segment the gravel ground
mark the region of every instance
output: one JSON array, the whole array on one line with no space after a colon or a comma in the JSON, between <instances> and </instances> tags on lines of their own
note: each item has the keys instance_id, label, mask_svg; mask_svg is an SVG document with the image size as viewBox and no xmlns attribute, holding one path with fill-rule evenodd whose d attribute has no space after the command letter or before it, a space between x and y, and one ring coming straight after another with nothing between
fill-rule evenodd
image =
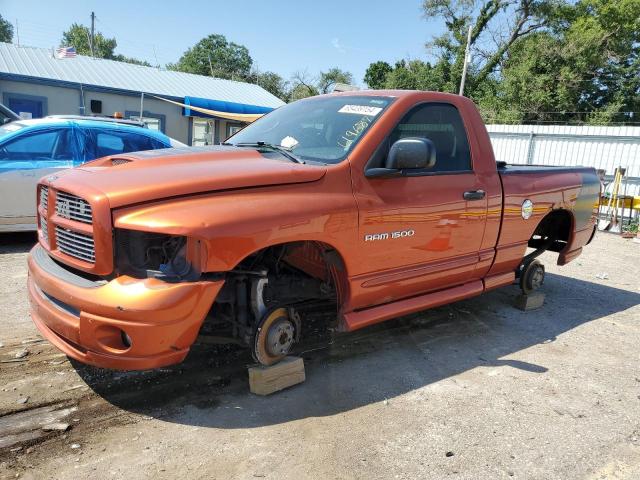
<instances>
[{"instance_id":1,"label":"gravel ground","mask_svg":"<svg viewBox=\"0 0 640 480\"><path fill-rule=\"evenodd\" d=\"M567 479L640 479L640 244L602 233L577 261L559 269L552 254L541 257L547 268L544 308L523 313L512 306L519 291L516 286L346 335L341 335L303 346L307 382L266 398L248 393L246 352L198 345L183 365L150 372L121 373L90 368L71 362L39 337L27 314L25 254L34 240L32 235L0 236L0 478L69 479L205 478L210 479L284 478ZM70 424L68 430L41 431L40 425L54 422ZM20 360L14 357L26 348L28 355Z\"/></svg>"}]
</instances>

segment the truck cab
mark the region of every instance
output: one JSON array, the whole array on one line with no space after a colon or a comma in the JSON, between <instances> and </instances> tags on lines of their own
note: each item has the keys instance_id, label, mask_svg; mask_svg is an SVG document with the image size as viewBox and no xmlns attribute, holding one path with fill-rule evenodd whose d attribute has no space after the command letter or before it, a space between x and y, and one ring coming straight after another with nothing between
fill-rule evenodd
<instances>
[{"instance_id":1,"label":"truck cab","mask_svg":"<svg viewBox=\"0 0 640 480\"><path fill-rule=\"evenodd\" d=\"M561 265L577 257L594 234L600 184L593 168L522 167L496 164L487 132L474 103L463 97L433 92L373 91L319 96L283 106L237 133L223 145L110 156L41 181L39 188L39 242L29 256L29 292L34 322L48 339L70 356L93 365L124 369L153 368L182 361L198 334L211 333L250 348L256 361L268 366L289 353L307 332L306 312L310 305L326 304L335 309L332 328L347 332L395 317L477 295L528 276L534 257L547 250L558 252Z\"/></svg>"}]
</instances>

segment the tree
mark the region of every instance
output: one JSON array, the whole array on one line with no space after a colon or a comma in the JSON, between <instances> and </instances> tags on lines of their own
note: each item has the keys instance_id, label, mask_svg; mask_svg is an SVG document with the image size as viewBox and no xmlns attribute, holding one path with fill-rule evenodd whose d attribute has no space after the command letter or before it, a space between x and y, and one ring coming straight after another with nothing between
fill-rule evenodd
<instances>
[{"instance_id":1,"label":"tree","mask_svg":"<svg viewBox=\"0 0 640 480\"><path fill-rule=\"evenodd\" d=\"M200 41L184 53L176 64L168 65L168 68L180 71L226 79L245 80L250 79L251 68L253 61L246 47L232 42L228 42L224 35L212 34L200 40Z\"/></svg>"},{"instance_id":2,"label":"tree","mask_svg":"<svg viewBox=\"0 0 640 480\"><path fill-rule=\"evenodd\" d=\"M640 108L640 2L633 0L610 2L603 0L582 0L573 5L565 6L548 29L520 39L513 44L503 64L493 92L475 93L485 117L492 116L496 121L537 122L552 122L563 121L600 123L629 121Z\"/></svg>"},{"instance_id":3,"label":"tree","mask_svg":"<svg viewBox=\"0 0 640 480\"><path fill-rule=\"evenodd\" d=\"M0 42L11 43L13 39L13 26L10 22L6 20L0 15Z\"/></svg>"},{"instance_id":4,"label":"tree","mask_svg":"<svg viewBox=\"0 0 640 480\"><path fill-rule=\"evenodd\" d=\"M385 88L435 90L456 93L460 82L464 59L468 28L471 27L471 48L474 58L469 66L464 94L478 102L485 120L493 122L624 122L637 119L640 103L640 0L481 0L423 0L423 11L427 18L443 18L446 28L445 33L433 38L427 45L434 59L431 63L418 60L400 60L390 70L381 62L372 63L367 71L366 81L379 87L381 77Z\"/></svg>"},{"instance_id":5,"label":"tree","mask_svg":"<svg viewBox=\"0 0 640 480\"><path fill-rule=\"evenodd\" d=\"M79 55L91 55L90 36L90 29L84 25L73 23L67 31L63 32L60 46L70 46L74 47ZM114 51L117 46L116 38L105 38L102 33L96 32L94 36L94 56L98 58L113 59L114 55Z\"/></svg>"},{"instance_id":6,"label":"tree","mask_svg":"<svg viewBox=\"0 0 640 480\"><path fill-rule=\"evenodd\" d=\"M474 62L470 69L471 73L467 84L472 92L475 85L484 82L500 65L511 46L519 39L543 28L553 16L556 6L561 0L485 0L478 2L471 0L423 0L423 11L426 18L443 18L448 31L443 34L435 37L426 46L438 52L440 61L446 61L450 67L451 76L445 87L448 92L457 92L463 67L468 29L471 28L471 40ZM502 24L506 16L506 29Z\"/></svg>"},{"instance_id":7,"label":"tree","mask_svg":"<svg viewBox=\"0 0 640 480\"><path fill-rule=\"evenodd\" d=\"M353 84L353 77L351 73L340 69L336 67L334 67L325 72L320 72L316 87L322 94L330 93L337 83Z\"/></svg>"},{"instance_id":8,"label":"tree","mask_svg":"<svg viewBox=\"0 0 640 480\"><path fill-rule=\"evenodd\" d=\"M289 95L289 101L294 101L309 97L318 95L319 93L314 87L302 84L296 84L292 89Z\"/></svg>"},{"instance_id":9,"label":"tree","mask_svg":"<svg viewBox=\"0 0 640 480\"><path fill-rule=\"evenodd\" d=\"M353 83L353 76L350 72L344 71L336 67L334 67L325 72L321 72L318 76L314 78L310 76L306 70L295 72L292 77L291 83L292 87L289 96L289 100L293 101L316 95L330 93L337 83L342 83L349 84Z\"/></svg>"},{"instance_id":10,"label":"tree","mask_svg":"<svg viewBox=\"0 0 640 480\"><path fill-rule=\"evenodd\" d=\"M255 83L282 100L287 101L291 92L288 91L288 82L279 75L277 73L269 71L261 72L259 70L255 69L251 74L248 80L251 83Z\"/></svg>"},{"instance_id":11,"label":"tree","mask_svg":"<svg viewBox=\"0 0 640 480\"><path fill-rule=\"evenodd\" d=\"M95 32L94 37L94 57L101 58L147 66L152 66L148 62L125 56L121 54L116 54L115 50L117 46L117 42L115 38L106 38L101 32ZM82 24L73 23L67 31L63 32L60 46L70 46L74 47L79 55L91 56L90 33L90 29Z\"/></svg>"},{"instance_id":12,"label":"tree","mask_svg":"<svg viewBox=\"0 0 640 480\"><path fill-rule=\"evenodd\" d=\"M384 88L388 75L394 70L386 61L378 61L369 65L365 73L364 82L372 89L380 89Z\"/></svg>"},{"instance_id":13,"label":"tree","mask_svg":"<svg viewBox=\"0 0 640 480\"><path fill-rule=\"evenodd\" d=\"M112 59L117 61L134 64L144 66L150 67L153 66L153 65L146 61L137 59L135 58L125 56L121 54L115 54Z\"/></svg>"},{"instance_id":14,"label":"tree","mask_svg":"<svg viewBox=\"0 0 640 480\"><path fill-rule=\"evenodd\" d=\"M289 100L293 101L321 94L315 84L314 80L310 78L309 73L305 70L303 71L299 71L294 73L291 80L292 86L289 96Z\"/></svg>"}]
</instances>

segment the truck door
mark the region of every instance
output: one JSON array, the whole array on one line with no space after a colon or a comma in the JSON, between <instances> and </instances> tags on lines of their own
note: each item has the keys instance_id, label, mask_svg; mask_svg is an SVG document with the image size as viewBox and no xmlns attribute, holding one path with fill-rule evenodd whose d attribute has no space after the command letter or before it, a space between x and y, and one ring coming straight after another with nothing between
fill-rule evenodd
<instances>
[{"instance_id":1,"label":"truck door","mask_svg":"<svg viewBox=\"0 0 640 480\"><path fill-rule=\"evenodd\" d=\"M353 291L352 308L361 308L444 288L479 278L476 269L487 217L487 201L482 176L474 173L467 132L457 108L448 103L423 103L411 109L394 128L367 167L384 166L388 149L396 140L408 137L423 137L432 141L436 149L436 163L433 168L422 171L412 171L410 176L387 178L361 178L354 189L359 209L359 267L352 280Z\"/></svg>"}]
</instances>

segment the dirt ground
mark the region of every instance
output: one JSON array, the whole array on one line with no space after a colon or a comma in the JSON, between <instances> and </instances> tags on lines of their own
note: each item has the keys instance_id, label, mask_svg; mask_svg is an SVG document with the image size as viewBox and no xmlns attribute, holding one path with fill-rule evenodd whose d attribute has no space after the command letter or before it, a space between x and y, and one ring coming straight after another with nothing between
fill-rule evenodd
<instances>
[{"instance_id":1,"label":"dirt ground","mask_svg":"<svg viewBox=\"0 0 640 480\"><path fill-rule=\"evenodd\" d=\"M73 363L40 338L28 317L25 256L34 239L31 235L0 236L0 478L49 479L201 479L300 478L486 479L640 479L640 244L601 233L578 260L563 268L555 266L555 255L541 257L547 268L544 308L526 313L512 307L519 290L514 285L483 296L397 320L351 334L337 335L302 346L307 382L265 398L248 392L246 367L251 361L246 353L233 349L199 345L182 365L151 372L124 373L100 370ZM68 431L43 432L42 424L69 423ZM26 348L26 357L14 358Z\"/></svg>"}]
</instances>

